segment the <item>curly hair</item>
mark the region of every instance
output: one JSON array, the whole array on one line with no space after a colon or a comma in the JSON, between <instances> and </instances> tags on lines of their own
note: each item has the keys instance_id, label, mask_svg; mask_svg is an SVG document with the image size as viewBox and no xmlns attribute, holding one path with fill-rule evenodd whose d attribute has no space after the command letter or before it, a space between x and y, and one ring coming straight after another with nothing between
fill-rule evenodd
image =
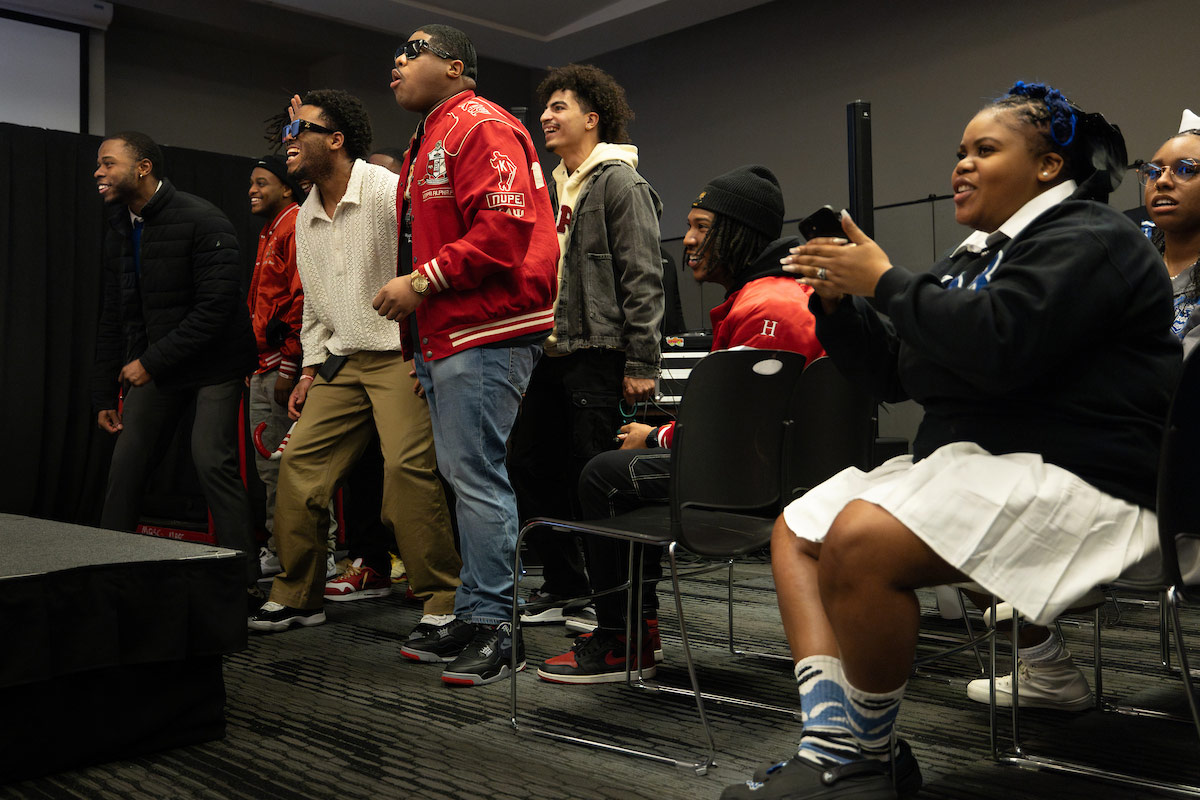
<instances>
[{"instance_id":1,"label":"curly hair","mask_svg":"<svg viewBox=\"0 0 1200 800\"><path fill-rule=\"evenodd\" d=\"M142 160L149 160L151 164L150 175L154 178L162 179L165 160L161 148L152 138L143 133L135 131L122 131L105 136L102 141L118 140L123 141L134 157L135 163Z\"/></svg>"},{"instance_id":2,"label":"curly hair","mask_svg":"<svg viewBox=\"0 0 1200 800\"><path fill-rule=\"evenodd\" d=\"M369 117L363 104L358 98L342 90L332 89L310 90L302 96L302 103L320 108L322 119L329 123L330 127L343 134L345 142L345 150L352 160L366 157L369 153L372 139L372 132Z\"/></svg>"},{"instance_id":3,"label":"curly hair","mask_svg":"<svg viewBox=\"0 0 1200 800\"><path fill-rule=\"evenodd\" d=\"M600 140L609 143L631 143L626 126L635 116L627 101L625 91L612 76L595 66L586 64L569 64L552 70L536 89L539 101L544 107L555 92L568 90L573 92L584 112L596 112L600 119Z\"/></svg>"}]
</instances>

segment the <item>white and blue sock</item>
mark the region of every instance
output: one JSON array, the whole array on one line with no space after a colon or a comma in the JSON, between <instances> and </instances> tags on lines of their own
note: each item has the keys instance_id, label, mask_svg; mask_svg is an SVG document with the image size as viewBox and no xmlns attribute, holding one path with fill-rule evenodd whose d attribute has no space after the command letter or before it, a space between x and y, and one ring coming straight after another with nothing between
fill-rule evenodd
<instances>
[{"instance_id":1,"label":"white and blue sock","mask_svg":"<svg viewBox=\"0 0 1200 800\"><path fill-rule=\"evenodd\" d=\"M860 756L859 749L846 714L845 680L840 659L832 656L818 655L802 659L794 668L800 697L803 731L796 756L823 766L847 762Z\"/></svg>"},{"instance_id":2,"label":"white and blue sock","mask_svg":"<svg viewBox=\"0 0 1200 800\"><path fill-rule=\"evenodd\" d=\"M883 761L890 761L890 743L899 707L907 686L907 681L897 689L883 693L872 693L859 690L847 683L845 687L846 713L852 732L863 756Z\"/></svg>"},{"instance_id":3,"label":"white and blue sock","mask_svg":"<svg viewBox=\"0 0 1200 800\"><path fill-rule=\"evenodd\" d=\"M796 757L807 759L821 766L843 763L862 757L890 761L889 750L892 731L906 684L888 693L869 693L854 688L846 681L840 660L832 656L819 655L803 659L796 665L795 674L801 701L801 718L803 730Z\"/></svg>"}]
</instances>

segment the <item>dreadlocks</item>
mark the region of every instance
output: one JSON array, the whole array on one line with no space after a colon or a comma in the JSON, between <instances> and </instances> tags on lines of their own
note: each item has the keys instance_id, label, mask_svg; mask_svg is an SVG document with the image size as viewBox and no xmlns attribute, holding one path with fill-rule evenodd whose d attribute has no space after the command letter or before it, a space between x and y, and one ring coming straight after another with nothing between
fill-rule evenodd
<instances>
[{"instance_id":1,"label":"dreadlocks","mask_svg":"<svg viewBox=\"0 0 1200 800\"><path fill-rule=\"evenodd\" d=\"M710 261L719 271L726 272L735 279L760 256L773 239L725 215L714 212L713 223L696 255L701 258L711 253Z\"/></svg>"}]
</instances>

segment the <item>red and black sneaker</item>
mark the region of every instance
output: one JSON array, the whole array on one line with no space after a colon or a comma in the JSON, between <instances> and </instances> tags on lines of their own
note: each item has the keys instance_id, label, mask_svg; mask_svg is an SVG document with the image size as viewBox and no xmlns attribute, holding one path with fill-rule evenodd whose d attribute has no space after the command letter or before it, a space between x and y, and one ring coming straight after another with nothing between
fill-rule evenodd
<instances>
[{"instance_id":1,"label":"red and black sneaker","mask_svg":"<svg viewBox=\"0 0 1200 800\"><path fill-rule=\"evenodd\" d=\"M567 652L546 660L538 670L539 677L552 683L592 684L624 681L626 673L625 636L598 628L590 635L577 639L575 645ZM656 667L648 636L643 637L644 648L640 658L636 652L631 657L630 671L636 673L640 662L642 666L641 676L648 678L656 676Z\"/></svg>"},{"instance_id":2,"label":"red and black sneaker","mask_svg":"<svg viewBox=\"0 0 1200 800\"><path fill-rule=\"evenodd\" d=\"M648 640L649 645L653 650L654 661L656 664L664 662L664 655L657 617L650 617L645 619L647 626L647 631L643 639ZM585 639L593 635L591 631L578 634L577 639Z\"/></svg>"}]
</instances>

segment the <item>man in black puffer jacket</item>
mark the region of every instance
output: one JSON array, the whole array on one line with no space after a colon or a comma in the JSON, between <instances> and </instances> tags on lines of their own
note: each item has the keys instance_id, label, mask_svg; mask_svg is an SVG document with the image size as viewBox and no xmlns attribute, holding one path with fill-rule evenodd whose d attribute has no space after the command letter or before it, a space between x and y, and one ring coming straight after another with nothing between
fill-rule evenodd
<instances>
[{"instance_id":1,"label":"man in black puffer jacket","mask_svg":"<svg viewBox=\"0 0 1200 800\"><path fill-rule=\"evenodd\" d=\"M247 498L238 472L237 419L244 378L255 370L256 349L240 287L241 270L236 234L226 215L206 200L178 191L160 175L163 160L160 148L145 134L129 132L112 135L100 143L95 178L103 201L115 209L104 242L103 301L92 386L93 402L100 428L119 435L113 454L101 522L102 527L133 531L139 519L147 476L161 455L161 447L191 402L196 404L191 446L197 473L211 512L218 544L256 554ZM247 585L253 585L258 577L257 558L247 558ZM118 411L119 391L124 388L124 406Z\"/></svg>"}]
</instances>

